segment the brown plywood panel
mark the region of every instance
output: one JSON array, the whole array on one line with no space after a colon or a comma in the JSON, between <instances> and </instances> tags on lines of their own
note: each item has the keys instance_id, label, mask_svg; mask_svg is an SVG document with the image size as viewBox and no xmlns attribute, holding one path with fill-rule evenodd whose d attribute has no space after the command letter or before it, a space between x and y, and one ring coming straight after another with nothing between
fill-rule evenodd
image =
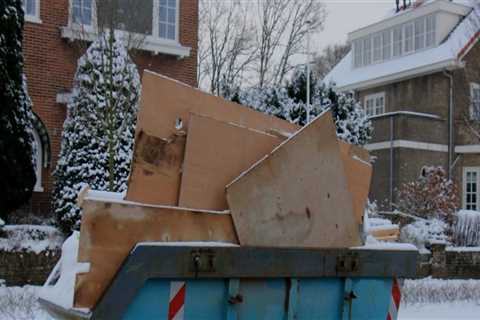
<instances>
[{"instance_id":1,"label":"brown plywood panel","mask_svg":"<svg viewBox=\"0 0 480 320\"><path fill-rule=\"evenodd\" d=\"M370 162L370 157L368 151L360 147L339 141L341 153L343 158L348 185L348 188L352 195L355 215L358 224L363 223L363 218L365 206L367 202L373 170L372 166Z\"/></svg>"},{"instance_id":2,"label":"brown plywood panel","mask_svg":"<svg viewBox=\"0 0 480 320\"><path fill-rule=\"evenodd\" d=\"M152 241L168 242L177 241L218 241L234 243L238 242L230 214L226 212L193 211L181 208L154 206L143 206L129 202L114 202L91 200L87 198L83 203L83 213L81 227L78 262L90 262L90 272L77 275L75 291L75 307L90 308L94 307L116 273L121 264L135 245L139 242Z\"/></svg>"},{"instance_id":3,"label":"brown plywood panel","mask_svg":"<svg viewBox=\"0 0 480 320\"><path fill-rule=\"evenodd\" d=\"M128 187L126 199L133 201L155 204L177 205L181 179L181 165L183 161L182 157L159 156L156 166L162 167L162 170L152 170L156 168L151 166L145 170L144 161L137 149L143 148L142 144L147 142L139 140L139 135L143 134L147 136L162 139L166 141L175 141L176 145L174 155L183 155L184 146L174 138L180 133L188 131L190 112L205 115L226 122L233 122L246 127L262 131L272 130L281 133L289 134L295 132L299 127L281 119L258 112L246 107L203 92L182 83L154 73L145 71L142 80L142 88L141 105L138 116L134 157ZM177 129L176 124L181 119L183 128ZM173 159L168 165L163 165L164 159Z\"/></svg>"},{"instance_id":4,"label":"brown plywood panel","mask_svg":"<svg viewBox=\"0 0 480 320\"><path fill-rule=\"evenodd\" d=\"M330 112L326 112L275 149L270 155L232 182L227 188L227 199L241 245L252 246L295 247L314 247L318 248L347 247L361 245L360 228L355 218L354 207L345 172L344 163Z\"/></svg>"},{"instance_id":5,"label":"brown plywood panel","mask_svg":"<svg viewBox=\"0 0 480 320\"><path fill-rule=\"evenodd\" d=\"M220 121L208 117L192 114L189 120L189 124L182 176L179 202L179 206L183 207L216 210L224 210L228 207L225 194L225 186L241 173L246 170L265 155L269 153L285 139L259 131Z\"/></svg>"}]
</instances>

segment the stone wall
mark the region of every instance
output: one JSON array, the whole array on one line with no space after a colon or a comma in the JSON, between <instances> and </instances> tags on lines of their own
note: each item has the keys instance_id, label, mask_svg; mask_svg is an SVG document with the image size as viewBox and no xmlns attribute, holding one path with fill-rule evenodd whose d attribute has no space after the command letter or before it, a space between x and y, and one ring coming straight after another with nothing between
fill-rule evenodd
<instances>
[{"instance_id":1,"label":"stone wall","mask_svg":"<svg viewBox=\"0 0 480 320\"><path fill-rule=\"evenodd\" d=\"M431 253L427 254L421 254L417 262L417 278L421 278L431 276L435 278L462 279L480 279L480 248L476 249L469 248L463 249L452 247L448 247L444 244L432 244L431 249Z\"/></svg>"},{"instance_id":2,"label":"stone wall","mask_svg":"<svg viewBox=\"0 0 480 320\"><path fill-rule=\"evenodd\" d=\"M0 251L0 279L4 279L7 286L22 286L27 284L34 285L43 285L59 259L61 254L61 250L48 250L38 253L32 252L4 251Z\"/></svg>"}]
</instances>

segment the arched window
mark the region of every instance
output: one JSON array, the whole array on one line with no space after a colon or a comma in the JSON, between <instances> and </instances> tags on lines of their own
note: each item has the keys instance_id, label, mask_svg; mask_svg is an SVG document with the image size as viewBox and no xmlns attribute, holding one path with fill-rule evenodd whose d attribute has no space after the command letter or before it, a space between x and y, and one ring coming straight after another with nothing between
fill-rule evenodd
<instances>
[{"instance_id":1,"label":"arched window","mask_svg":"<svg viewBox=\"0 0 480 320\"><path fill-rule=\"evenodd\" d=\"M33 128L34 146L35 169L36 177L36 183L34 187L34 192L43 192L42 181L43 158L43 148L41 140L36 128Z\"/></svg>"},{"instance_id":2,"label":"arched window","mask_svg":"<svg viewBox=\"0 0 480 320\"><path fill-rule=\"evenodd\" d=\"M33 129L34 147L35 169L37 179L34 188L34 192L43 192L44 190L43 185L44 187L42 173L43 168L47 168L50 163L50 143L48 134L47 130L45 126L39 117L34 113L33 116Z\"/></svg>"}]
</instances>

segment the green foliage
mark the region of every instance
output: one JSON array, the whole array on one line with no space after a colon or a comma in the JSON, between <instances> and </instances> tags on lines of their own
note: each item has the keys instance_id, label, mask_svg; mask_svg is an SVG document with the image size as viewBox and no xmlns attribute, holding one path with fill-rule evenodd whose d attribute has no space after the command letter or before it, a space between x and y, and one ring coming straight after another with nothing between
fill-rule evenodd
<instances>
[{"instance_id":1,"label":"green foliage","mask_svg":"<svg viewBox=\"0 0 480 320\"><path fill-rule=\"evenodd\" d=\"M22 36L24 17L21 0L1 0L0 5L0 188L1 192L0 201L0 218L6 219L8 214L29 201L36 181L33 159L33 147L31 103L27 92L23 73Z\"/></svg>"}]
</instances>

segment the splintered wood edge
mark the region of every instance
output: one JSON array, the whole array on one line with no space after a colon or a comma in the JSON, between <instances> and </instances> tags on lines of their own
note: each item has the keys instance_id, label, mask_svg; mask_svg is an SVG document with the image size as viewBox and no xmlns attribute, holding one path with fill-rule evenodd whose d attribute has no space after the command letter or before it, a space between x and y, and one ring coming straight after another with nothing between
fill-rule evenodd
<instances>
[{"instance_id":1,"label":"splintered wood edge","mask_svg":"<svg viewBox=\"0 0 480 320\"><path fill-rule=\"evenodd\" d=\"M78 194L77 199L77 205L81 208L84 202L85 198L91 189L89 185L84 185Z\"/></svg>"}]
</instances>

